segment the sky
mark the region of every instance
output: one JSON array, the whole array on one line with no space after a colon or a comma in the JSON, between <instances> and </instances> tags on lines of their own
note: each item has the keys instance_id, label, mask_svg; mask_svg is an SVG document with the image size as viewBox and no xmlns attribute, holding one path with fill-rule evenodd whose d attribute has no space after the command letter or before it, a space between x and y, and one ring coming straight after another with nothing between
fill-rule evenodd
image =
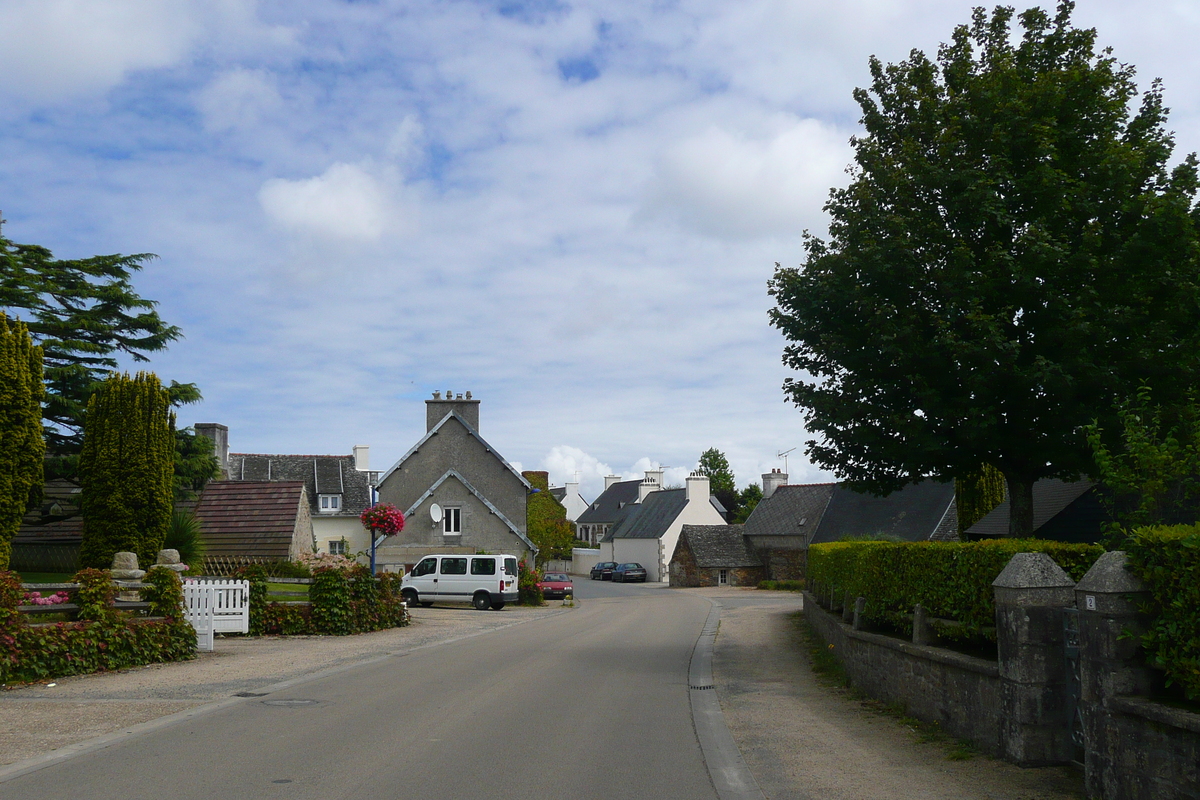
<instances>
[{"instance_id":1,"label":"sky","mask_svg":"<svg viewBox=\"0 0 1200 800\"><path fill-rule=\"evenodd\" d=\"M327 454L370 444L372 468L387 469L425 433L424 399L448 390L480 398L480 433L519 469L547 469L554 484L577 478L588 500L601 491L605 473L634 477L652 465L665 466L667 483L680 483L710 446L726 453L741 487L786 464L793 483L834 479L807 461L802 414L783 397L782 336L769 325L767 284L776 263L800 265L804 230L823 235L828 190L844 184L860 113L850 93L867 82L870 55L894 63L916 48L932 54L970 14L972 3L935 0L595 2L339 2L335 0L0 0L0 201L7 239L50 247L60 259L111 253L157 253L134 283L185 336L149 364L163 379L198 383L205 400L180 410L179 424L226 423L235 452ZM1139 85L1162 78L1179 155L1200 148L1200 0L1080 0L1074 17L1121 61L1137 65Z\"/></svg>"}]
</instances>

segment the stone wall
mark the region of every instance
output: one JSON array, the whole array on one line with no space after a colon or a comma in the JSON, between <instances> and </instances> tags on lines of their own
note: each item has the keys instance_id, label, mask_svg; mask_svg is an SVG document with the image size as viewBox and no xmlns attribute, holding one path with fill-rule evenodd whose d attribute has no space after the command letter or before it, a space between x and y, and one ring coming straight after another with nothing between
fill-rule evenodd
<instances>
[{"instance_id":1,"label":"stone wall","mask_svg":"<svg viewBox=\"0 0 1200 800\"><path fill-rule=\"evenodd\" d=\"M985 752L1024 766L1070 763L1082 757L1088 796L1100 800L1200 800L1200 713L1185 706L1155 700L1163 689L1162 674L1148 666L1137 642L1146 625L1138 610L1146 595L1140 581L1125 568L1125 553L1115 551L1104 554L1077 585L1046 554L1017 553L994 582L999 660L993 662L926 645L929 630L923 610L914 608L914 642L857 629L865 601L859 597L854 613L823 610L814 594L804 592L805 616L823 641L831 646L855 688L881 701L901 704L913 717L937 722L950 734L972 742Z\"/></svg>"},{"instance_id":2,"label":"stone wall","mask_svg":"<svg viewBox=\"0 0 1200 800\"><path fill-rule=\"evenodd\" d=\"M805 578L807 549L769 549L762 552L766 569L764 578L772 580L801 580Z\"/></svg>"},{"instance_id":3,"label":"stone wall","mask_svg":"<svg viewBox=\"0 0 1200 800\"><path fill-rule=\"evenodd\" d=\"M902 705L910 715L926 721L936 721L950 735L969 741L991 756L1001 755L1000 690L998 663L930 646L913 644L896 638L855 629L821 607L814 595L804 592L804 614L823 642L831 645L854 687L875 699Z\"/></svg>"}]
</instances>

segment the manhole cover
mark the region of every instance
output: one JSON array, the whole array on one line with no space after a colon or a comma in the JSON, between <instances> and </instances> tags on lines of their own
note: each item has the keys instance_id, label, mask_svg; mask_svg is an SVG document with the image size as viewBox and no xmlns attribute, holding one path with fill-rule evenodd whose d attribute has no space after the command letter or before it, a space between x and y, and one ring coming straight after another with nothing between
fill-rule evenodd
<instances>
[{"instance_id":1,"label":"manhole cover","mask_svg":"<svg viewBox=\"0 0 1200 800\"><path fill-rule=\"evenodd\" d=\"M310 699L273 699L261 701L263 704L273 706L305 706L316 705L318 701Z\"/></svg>"}]
</instances>

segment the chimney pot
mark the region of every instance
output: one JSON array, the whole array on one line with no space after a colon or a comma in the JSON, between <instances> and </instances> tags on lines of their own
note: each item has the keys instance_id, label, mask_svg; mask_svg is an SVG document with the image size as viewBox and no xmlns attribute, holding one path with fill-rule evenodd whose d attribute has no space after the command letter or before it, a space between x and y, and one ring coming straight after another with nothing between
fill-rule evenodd
<instances>
[{"instance_id":1,"label":"chimney pot","mask_svg":"<svg viewBox=\"0 0 1200 800\"><path fill-rule=\"evenodd\" d=\"M471 391L467 391L466 394L466 399L470 400L471 398L472 400L472 395Z\"/></svg>"}]
</instances>

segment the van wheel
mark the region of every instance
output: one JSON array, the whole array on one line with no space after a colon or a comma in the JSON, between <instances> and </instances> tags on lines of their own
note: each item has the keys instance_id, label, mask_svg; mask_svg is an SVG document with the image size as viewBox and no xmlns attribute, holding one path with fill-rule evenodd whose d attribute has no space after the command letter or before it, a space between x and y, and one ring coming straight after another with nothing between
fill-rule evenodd
<instances>
[{"instance_id":1,"label":"van wheel","mask_svg":"<svg viewBox=\"0 0 1200 800\"><path fill-rule=\"evenodd\" d=\"M487 610L491 605L491 599L489 594L485 592L479 592L474 595L473 602L474 608L477 610Z\"/></svg>"},{"instance_id":2,"label":"van wheel","mask_svg":"<svg viewBox=\"0 0 1200 800\"><path fill-rule=\"evenodd\" d=\"M505 601L496 601L491 604L491 608L498 611L505 607Z\"/></svg>"},{"instance_id":3,"label":"van wheel","mask_svg":"<svg viewBox=\"0 0 1200 800\"><path fill-rule=\"evenodd\" d=\"M409 607L415 606L418 602L418 596L415 590L409 589L402 590L402 597Z\"/></svg>"}]
</instances>

